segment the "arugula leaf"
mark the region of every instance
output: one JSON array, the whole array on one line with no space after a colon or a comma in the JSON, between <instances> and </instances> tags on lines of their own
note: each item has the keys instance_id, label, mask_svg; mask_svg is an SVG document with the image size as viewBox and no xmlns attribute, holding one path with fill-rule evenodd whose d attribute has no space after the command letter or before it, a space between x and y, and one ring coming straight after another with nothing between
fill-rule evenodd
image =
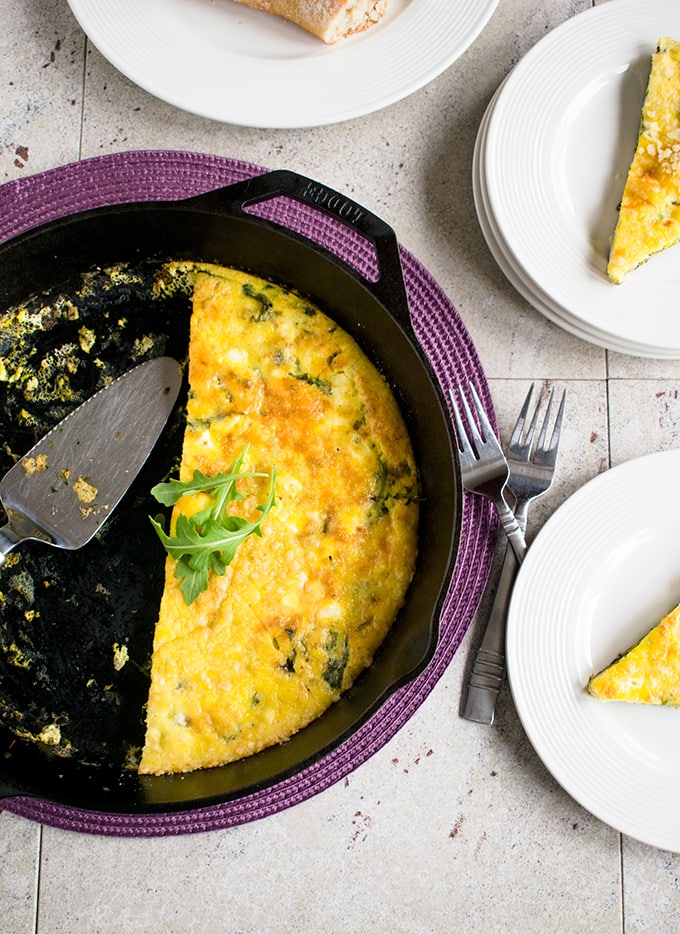
<instances>
[{"instance_id":1,"label":"arugula leaf","mask_svg":"<svg viewBox=\"0 0 680 934\"><path fill-rule=\"evenodd\" d=\"M265 474L249 473L240 473L240 469L248 449L250 445L246 445L233 464L230 472L219 474L215 477L208 477L198 470L194 470L194 475L192 481L182 481L174 479L158 484L152 488L151 493L161 503L168 506L175 505L183 495L187 495L194 492L211 491L220 486L230 490L237 479L241 477L258 476L265 476ZM235 498L242 499L238 493Z\"/></svg>"},{"instance_id":2,"label":"arugula leaf","mask_svg":"<svg viewBox=\"0 0 680 934\"><path fill-rule=\"evenodd\" d=\"M180 587L188 606L208 587L210 571L222 577L240 545L251 534L262 535L261 524L275 503L276 468L272 466L268 497L265 503L256 507L262 513L255 522L250 522L242 517L228 513L229 504L245 498L236 488L237 480L250 477L266 477L267 473L253 472L241 472L240 468L249 449L246 444L229 471L209 478L196 469L191 481L172 480L155 485L151 492L155 499L167 506L175 505L183 496L198 493L208 494L213 499L207 507L190 516L178 515L173 535L165 532L163 516L150 520L164 547L177 564L175 575L181 581Z\"/></svg>"}]
</instances>

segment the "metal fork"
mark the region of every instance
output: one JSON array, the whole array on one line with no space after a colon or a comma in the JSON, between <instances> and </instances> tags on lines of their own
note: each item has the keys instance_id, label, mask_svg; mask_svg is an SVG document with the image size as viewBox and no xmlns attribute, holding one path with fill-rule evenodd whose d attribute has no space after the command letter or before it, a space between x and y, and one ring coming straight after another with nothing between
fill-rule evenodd
<instances>
[{"instance_id":1,"label":"metal fork","mask_svg":"<svg viewBox=\"0 0 680 934\"><path fill-rule=\"evenodd\" d=\"M532 449L544 392L540 394L528 427L526 425L533 389L533 383L526 397L507 447L506 455L510 473L507 486L515 499L514 510L520 528L525 531L529 503L550 488L554 475L566 399L566 389L563 393L549 440L548 431L555 390L551 391L539 435L532 455ZM478 648L468 679L460 716L466 719L491 725L494 719L495 708L505 669L505 638L507 613L518 565L513 551L507 548L494 600L483 638Z\"/></svg>"},{"instance_id":2,"label":"metal fork","mask_svg":"<svg viewBox=\"0 0 680 934\"><path fill-rule=\"evenodd\" d=\"M469 385L479 425L479 429L460 384L458 390L462 405L459 410L453 391L450 392L457 435L463 485L468 491L485 496L494 503L504 531L518 561L521 562L526 551L526 545L523 533L505 497L505 488L509 474L508 464L472 382Z\"/></svg>"}]
</instances>

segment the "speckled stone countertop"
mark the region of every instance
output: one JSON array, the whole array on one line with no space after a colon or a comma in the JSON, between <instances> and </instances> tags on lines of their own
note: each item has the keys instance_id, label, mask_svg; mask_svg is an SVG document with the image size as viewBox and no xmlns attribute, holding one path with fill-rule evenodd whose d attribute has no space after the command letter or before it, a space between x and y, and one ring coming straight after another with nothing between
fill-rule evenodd
<instances>
[{"instance_id":1,"label":"speckled stone countertop","mask_svg":"<svg viewBox=\"0 0 680 934\"><path fill-rule=\"evenodd\" d=\"M467 722L458 716L462 676L487 606L483 601L479 616L443 677L402 730L365 763L330 788L290 809L241 826L199 834L143 839L82 835L0 812L0 903L4 930L11 932L314 932L569 932L674 931L680 926L679 857L625 837L584 811L550 776L525 736L506 688L492 729ZM572 493L601 471L637 456L679 446L680 362L636 358L602 350L562 331L529 306L505 279L488 250L477 222L470 183L473 145L484 109L502 79L532 46L561 22L593 5L590 0L501 0L487 27L459 60L419 92L374 114L326 127L300 130L260 130L227 125L185 113L149 95L121 75L86 39L64 0L2 0L4 30L0 39L0 182L9 181L97 155L132 149L172 149L217 154L271 168L291 168L345 192L391 223L401 243L423 263L455 304L473 339L492 390L501 434L506 438L531 380L567 386L570 396L569 418L563 437L558 481L531 513L529 538Z\"/></svg>"}]
</instances>

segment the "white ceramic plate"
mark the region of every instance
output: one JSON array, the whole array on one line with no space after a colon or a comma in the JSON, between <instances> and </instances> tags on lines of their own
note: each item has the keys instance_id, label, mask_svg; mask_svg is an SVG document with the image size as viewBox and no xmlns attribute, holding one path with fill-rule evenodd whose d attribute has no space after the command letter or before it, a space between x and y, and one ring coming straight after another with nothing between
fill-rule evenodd
<instances>
[{"instance_id":1,"label":"white ceramic plate","mask_svg":"<svg viewBox=\"0 0 680 934\"><path fill-rule=\"evenodd\" d=\"M553 776L576 801L610 826L641 841L665 849L680 853L680 810L677 805L680 782L680 709L600 702L586 693L587 679L636 642L680 600L680 554L677 543L680 520L680 450L654 454L625 463L595 478L570 498L546 523L528 552L516 582L508 619L507 658L510 686L521 721L532 744Z\"/></svg>"},{"instance_id":2,"label":"white ceramic plate","mask_svg":"<svg viewBox=\"0 0 680 934\"><path fill-rule=\"evenodd\" d=\"M615 344L646 349L652 355L680 356L680 318L675 311L680 282L680 254L670 249L629 275L622 286L613 286L605 276L608 248L628 168L634 151L651 56L660 35L680 35L680 4L675 0L612 0L567 20L534 47L508 77L490 116L484 154L484 177L493 215L507 249L528 280L573 322Z\"/></svg>"},{"instance_id":3,"label":"white ceramic plate","mask_svg":"<svg viewBox=\"0 0 680 934\"><path fill-rule=\"evenodd\" d=\"M325 125L370 113L414 93L445 70L472 44L494 12L499 0L390 0L385 17L367 31L330 46L287 21L227 0L69 0L70 8L93 43L116 68L148 92L184 110L224 122L263 128L296 128Z\"/></svg>"},{"instance_id":4,"label":"white ceramic plate","mask_svg":"<svg viewBox=\"0 0 680 934\"><path fill-rule=\"evenodd\" d=\"M504 241L494 217L488 195L484 173L484 157L488 124L496 101L502 88L502 83L488 106L480 124L473 152L472 182L473 194L479 224L489 249L502 272L522 297L547 318L570 333L586 341L617 352L639 356L674 359L680 354L673 349L653 347L620 339L613 335L599 331L589 325L587 321L574 319L567 310L558 306L529 279L516 261Z\"/></svg>"}]
</instances>

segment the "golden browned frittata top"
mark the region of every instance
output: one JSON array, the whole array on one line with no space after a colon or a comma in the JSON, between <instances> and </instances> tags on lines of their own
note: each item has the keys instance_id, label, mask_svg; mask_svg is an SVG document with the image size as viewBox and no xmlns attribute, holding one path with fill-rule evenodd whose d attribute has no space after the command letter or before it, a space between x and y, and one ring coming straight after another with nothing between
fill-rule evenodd
<instances>
[{"instance_id":1,"label":"golden browned frittata top","mask_svg":"<svg viewBox=\"0 0 680 934\"><path fill-rule=\"evenodd\" d=\"M680 706L680 604L659 622L644 638L608 667L590 679L588 686L589 693L602 700L631 702L644 704Z\"/></svg>"},{"instance_id":2,"label":"golden browned frittata top","mask_svg":"<svg viewBox=\"0 0 680 934\"><path fill-rule=\"evenodd\" d=\"M143 773L181 772L226 763L286 739L324 711L371 661L396 616L414 571L417 543L418 496L416 467L406 428L387 383L348 334L310 303L276 285L236 270L202 266L196 273L189 356L189 398L180 479L189 480L196 469L209 476L228 470L246 443L250 446L244 468L268 472L276 466L276 503L262 524L262 537L251 536L239 548L224 576L212 575L207 589L188 607L179 588L172 557L167 560L165 589L155 634L145 742L140 769ZM235 510L253 521L267 496L268 478L240 481L245 498ZM180 509L189 514L202 507L201 494L192 494L174 506L173 522Z\"/></svg>"},{"instance_id":3,"label":"golden browned frittata top","mask_svg":"<svg viewBox=\"0 0 680 934\"><path fill-rule=\"evenodd\" d=\"M680 241L680 43L663 36L659 41L657 51L652 57L652 67L642 112L638 143L625 186L617 225L612 242L607 272L613 282L620 284L626 275L653 255Z\"/></svg>"}]
</instances>

